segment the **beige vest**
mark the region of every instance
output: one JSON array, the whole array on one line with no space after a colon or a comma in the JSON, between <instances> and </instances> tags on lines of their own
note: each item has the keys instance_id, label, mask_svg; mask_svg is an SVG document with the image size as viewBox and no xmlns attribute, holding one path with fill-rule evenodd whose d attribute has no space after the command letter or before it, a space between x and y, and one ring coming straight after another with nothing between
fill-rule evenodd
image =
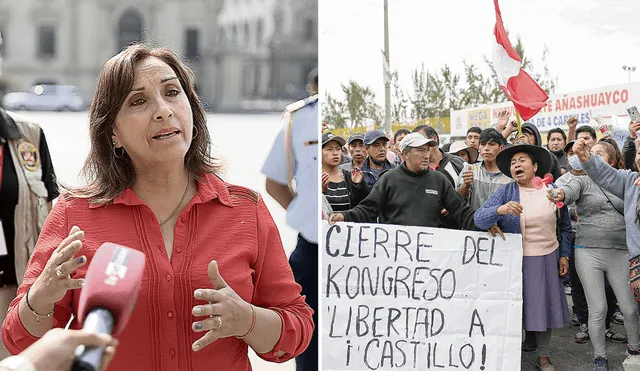
<instances>
[{"instance_id":1,"label":"beige vest","mask_svg":"<svg viewBox=\"0 0 640 371\"><path fill-rule=\"evenodd\" d=\"M47 200L48 192L42 178L42 170L39 150L41 130L39 126L22 116L10 112L6 112L15 122L22 137L16 140L8 140L11 155L16 172L19 185L19 194L18 203L15 210L15 238L14 243L16 276L18 284L22 283L27 264L32 254L40 232L48 214Z\"/></svg>"}]
</instances>

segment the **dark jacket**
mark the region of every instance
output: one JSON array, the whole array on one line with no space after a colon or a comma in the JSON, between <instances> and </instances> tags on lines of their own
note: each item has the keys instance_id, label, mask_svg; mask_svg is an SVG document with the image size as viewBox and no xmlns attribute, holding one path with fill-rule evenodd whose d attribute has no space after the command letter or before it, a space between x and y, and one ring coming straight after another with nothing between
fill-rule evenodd
<instances>
[{"instance_id":1,"label":"dark jacket","mask_svg":"<svg viewBox=\"0 0 640 371\"><path fill-rule=\"evenodd\" d=\"M464 165L464 161L459 157L445 152L440 149L441 154L442 153L443 157L438 166L437 171L443 174L455 188L457 184L459 174L462 172ZM449 168L446 166L450 164L452 168ZM455 175L451 173L451 169L454 171Z\"/></svg>"},{"instance_id":2,"label":"dark jacket","mask_svg":"<svg viewBox=\"0 0 640 371\"><path fill-rule=\"evenodd\" d=\"M388 171L393 169L395 167L386 159L382 170L377 176L371 168L370 163L370 159L371 158L367 157L362 165L361 170L363 172L364 178L367 183L370 187L373 187L380 177Z\"/></svg>"},{"instance_id":3,"label":"dark jacket","mask_svg":"<svg viewBox=\"0 0 640 371\"><path fill-rule=\"evenodd\" d=\"M557 157L550 152L552 162L551 163L551 168L549 172L553 177L554 183L562 174L560 170L560 165ZM536 137L536 141L535 145L542 147L542 140L541 136L536 126L530 123L526 123L521 126L523 130L527 128L534 132ZM550 151L545 147L543 147L548 151Z\"/></svg>"},{"instance_id":4,"label":"dark jacket","mask_svg":"<svg viewBox=\"0 0 640 371\"><path fill-rule=\"evenodd\" d=\"M634 140L635 142L635 138L627 137L622 150L622 154L624 159L625 168L634 171L638 171L637 166L635 162L636 150Z\"/></svg>"},{"instance_id":5,"label":"dark jacket","mask_svg":"<svg viewBox=\"0 0 640 371\"><path fill-rule=\"evenodd\" d=\"M474 218L475 224L480 228L486 230L497 224L500 229L506 233L522 234L521 228L520 218L509 214L499 216L496 209L510 201L520 202L520 197L519 186L514 182L505 185L498 190L481 208L476 211ZM560 257L568 257L571 249L572 237L572 228L568 210L566 205L561 208L557 218L556 229L556 236L559 242Z\"/></svg>"},{"instance_id":6,"label":"dark jacket","mask_svg":"<svg viewBox=\"0 0 640 371\"><path fill-rule=\"evenodd\" d=\"M341 170L343 174L345 181L347 190L349 196L350 208L353 208L359 204L363 200L368 196L371 191L371 187L364 180L359 183L353 183L351 179L351 175L350 171L345 170Z\"/></svg>"},{"instance_id":7,"label":"dark jacket","mask_svg":"<svg viewBox=\"0 0 640 371\"><path fill-rule=\"evenodd\" d=\"M560 169L563 169L568 172L570 169L570 167L568 163L568 159L565 152L563 150L557 153L550 151L552 155L553 155L557 158Z\"/></svg>"},{"instance_id":8,"label":"dark jacket","mask_svg":"<svg viewBox=\"0 0 640 371\"><path fill-rule=\"evenodd\" d=\"M463 171L464 165L464 161L460 157L447 153L440 149L443 157L438 166L437 171L444 175L456 190L458 186L457 182L459 179L459 174ZM443 223L442 227L449 229L460 229L460 227L452 217L451 214L445 216L441 216L442 222Z\"/></svg>"},{"instance_id":9,"label":"dark jacket","mask_svg":"<svg viewBox=\"0 0 640 371\"><path fill-rule=\"evenodd\" d=\"M474 210L467 205L465 201L442 174L428 169L423 172L417 173L411 172L404 163L398 167L387 172L374 186L370 194L356 207L343 213L345 221L362 222L369 222L380 215L386 224L443 228L443 220L440 213L443 208L447 209L454 220L465 230L478 230L475 226L473 220Z\"/></svg>"}]
</instances>

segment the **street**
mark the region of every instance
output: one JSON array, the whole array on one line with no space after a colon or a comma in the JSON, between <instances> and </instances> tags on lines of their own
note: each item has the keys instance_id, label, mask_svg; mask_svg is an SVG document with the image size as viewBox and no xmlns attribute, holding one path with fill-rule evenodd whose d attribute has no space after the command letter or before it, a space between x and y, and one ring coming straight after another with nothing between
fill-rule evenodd
<instances>
[{"instance_id":1,"label":"street","mask_svg":"<svg viewBox=\"0 0 640 371\"><path fill-rule=\"evenodd\" d=\"M593 364L593 348L590 341L583 344L579 344L574 341L574 337L579 328L567 325L562 329L554 330L551 340L551 349L550 360L558 371L588 371L592 370ZM606 347L610 371L623 371L622 363L625 359L626 344L622 344L606 341ZM522 352L522 358L521 371L536 371L536 361L537 357L536 352ZM614 325L615 329L624 334L624 326ZM567 296L570 312L572 305L571 297Z\"/></svg>"}]
</instances>

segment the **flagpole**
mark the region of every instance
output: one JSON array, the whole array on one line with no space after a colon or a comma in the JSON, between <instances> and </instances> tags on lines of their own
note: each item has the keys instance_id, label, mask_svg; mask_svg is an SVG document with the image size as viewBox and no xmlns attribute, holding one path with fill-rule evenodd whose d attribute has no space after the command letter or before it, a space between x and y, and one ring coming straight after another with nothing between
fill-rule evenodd
<instances>
[{"instance_id":1,"label":"flagpole","mask_svg":"<svg viewBox=\"0 0 640 371\"><path fill-rule=\"evenodd\" d=\"M391 108L390 97L391 79L389 75L385 82L385 132L392 132L391 117ZM388 25L388 0L384 0L384 49L387 66L390 66L389 44ZM390 75L390 68L389 73Z\"/></svg>"},{"instance_id":2,"label":"flagpole","mask_svg":"<svg viewBox=\"0 0 640 371\"><path fill-rule=\"evenodd\" d=\"M517 110L516 111L516 119L518 131L518 136L522 135L522 134L521 118Z\"/></svg>"}]
</instances>

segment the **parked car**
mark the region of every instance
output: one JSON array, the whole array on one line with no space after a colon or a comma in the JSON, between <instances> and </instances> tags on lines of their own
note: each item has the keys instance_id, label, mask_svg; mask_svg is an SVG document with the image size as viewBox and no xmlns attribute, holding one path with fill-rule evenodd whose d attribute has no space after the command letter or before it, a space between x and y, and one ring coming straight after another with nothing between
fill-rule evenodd
<instances>
[{"instance_id":1,"label":"parked car","mask_svg":"<svg viewBox=\"0 0 640 371\"><path fill-rule=\"evenodd\" d=\"M84 102L79 95L75 86L65 85L35 85L31 92L19 92L9 93L5 95L2 101L5 108L9 110L27 110L58 111L79 111L85 108Z\"/></svg>"}]
</instances>

